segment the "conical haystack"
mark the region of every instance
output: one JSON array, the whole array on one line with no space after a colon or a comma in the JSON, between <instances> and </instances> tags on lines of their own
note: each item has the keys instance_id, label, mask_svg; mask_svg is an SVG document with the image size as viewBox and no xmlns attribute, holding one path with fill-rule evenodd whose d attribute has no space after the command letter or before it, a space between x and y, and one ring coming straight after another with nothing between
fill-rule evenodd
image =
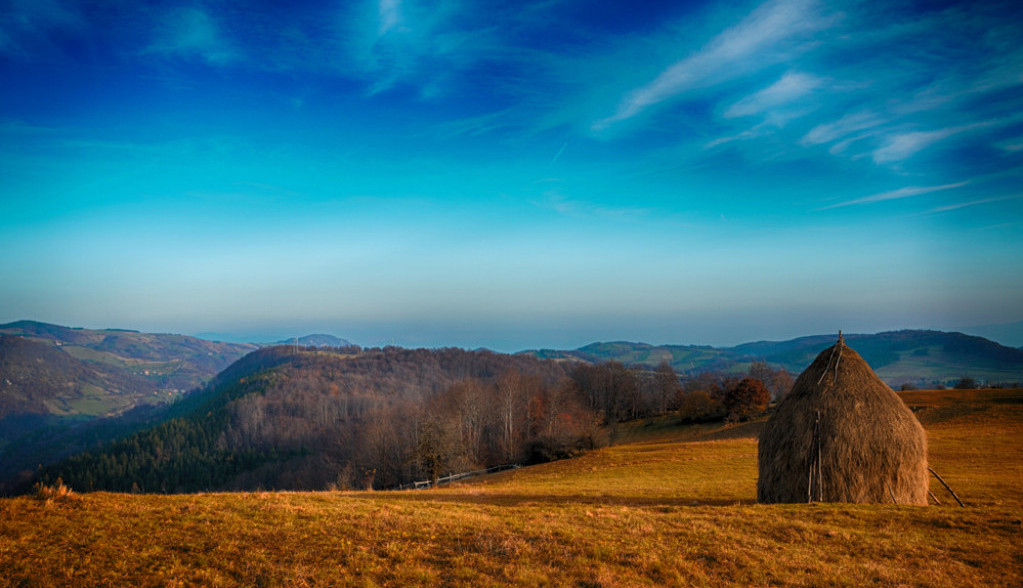
<instances>
[{"instance_id":1,"label":"conical haystack","mask_svg":"<svg viewBox=\"0 0 1023 588\"><path fill-rule=\"evenodd\" d=\"M927 439L921 424L900 398L880 379L857 353L845 345L840 334L838 343L822 352L798 377L791 391L779 404L760 435L758 454L759 461L758 500L763 503L824 502L885 503L926 505L928 492Z\"/></svg>"}]
</instances>

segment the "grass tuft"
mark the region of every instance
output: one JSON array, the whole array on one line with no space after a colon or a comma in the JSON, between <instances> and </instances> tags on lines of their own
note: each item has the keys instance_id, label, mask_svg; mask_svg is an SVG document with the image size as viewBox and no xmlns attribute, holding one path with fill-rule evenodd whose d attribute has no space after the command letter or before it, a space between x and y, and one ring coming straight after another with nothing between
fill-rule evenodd
<instances>
[{"instance_id":1,"label":"grass tuft","mask_svg":"<svg viewBox=\"0 0 1023 588\"><path fill-rule=\"evenodd\" d=\"M37 500L50 504L57 503L66 503L77 502L80 497L74 493L70 487L64 484L62 478L58 478L53 485L47 485L40 483L36 483L33 488L32 496Z\"/></svg>"}]
</instances>

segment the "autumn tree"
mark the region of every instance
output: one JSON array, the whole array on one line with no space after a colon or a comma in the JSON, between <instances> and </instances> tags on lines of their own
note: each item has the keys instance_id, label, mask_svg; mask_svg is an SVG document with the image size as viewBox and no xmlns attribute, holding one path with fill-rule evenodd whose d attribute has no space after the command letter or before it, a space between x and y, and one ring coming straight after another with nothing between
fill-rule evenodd
<instances>
[{"instance_id":1,"label":"autumn tree","mask_svg":"<svg viewBox=\"0 0 1023 588\"><path fill-rule=\"evenodd\" d=\"M770 393L760 380L752 378L744 378L736 384L728 388L724 397L724 404L730 420L744 420L766 411L770 400Z\"/></svg>"},{"instance_id":2,"label":"autumn tree","mask_svg":"<svg viewBox=\"0 0 1023 588\"><path fill-rule=\"evenodd\" d=\"M772 399L779 400L786 395L793 385L794 380L787 370L783 368L774 369L765 361L753 361L748 371L748 377L759 380L768 388Z\"/></svg>"}]
</instances>

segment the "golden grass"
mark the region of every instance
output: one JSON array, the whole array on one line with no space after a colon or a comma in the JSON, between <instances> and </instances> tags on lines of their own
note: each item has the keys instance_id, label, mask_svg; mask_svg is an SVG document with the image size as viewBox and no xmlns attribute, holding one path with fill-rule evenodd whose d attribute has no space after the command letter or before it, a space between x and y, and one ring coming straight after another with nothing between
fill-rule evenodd
<instances>
[{"instance_id":1,"label":"golden grass","mask_svg":"<svg viewBox=\"0 0 1023 588\"><path fill-rule=\"evenodd\" d=\"M43 500L30 497L0 500L0 586L309 586L450 585L661 586L666 585L819 586L894 585L917 586L1023 586L1023 553L1021 455L1017 440L1023 424L1018 391L986 393L913 393L909 404L929 407L919 412L931 438L932 464L967 502L967 508L956 507L936 481L931 487L945 505L926 507L871 505L756 505L756 423L715 431L709 426L675 427L663 422L623 427L621 438L627 442L571 460L517 470L439 490L365 493L263 493L184 495L73 494L74 500Z\"/></svg>"}]
</instances>

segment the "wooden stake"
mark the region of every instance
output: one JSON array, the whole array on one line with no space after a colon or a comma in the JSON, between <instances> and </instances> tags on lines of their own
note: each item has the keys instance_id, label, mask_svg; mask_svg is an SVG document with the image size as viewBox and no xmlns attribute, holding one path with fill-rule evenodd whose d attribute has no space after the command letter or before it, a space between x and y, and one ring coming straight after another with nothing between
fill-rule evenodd
<instances>
[{"instance_id":1,"label":"wooden stake","mask_svg":"<svg viewBox=\"0 0 1023 588\"><path fill-rule=\"evenodd\" d=\"M942 484L946 488L961 507L965 507L964 503L962 502L956 494L944 480L929 466L928 469Z\"/></svg>"}]
</instances>

